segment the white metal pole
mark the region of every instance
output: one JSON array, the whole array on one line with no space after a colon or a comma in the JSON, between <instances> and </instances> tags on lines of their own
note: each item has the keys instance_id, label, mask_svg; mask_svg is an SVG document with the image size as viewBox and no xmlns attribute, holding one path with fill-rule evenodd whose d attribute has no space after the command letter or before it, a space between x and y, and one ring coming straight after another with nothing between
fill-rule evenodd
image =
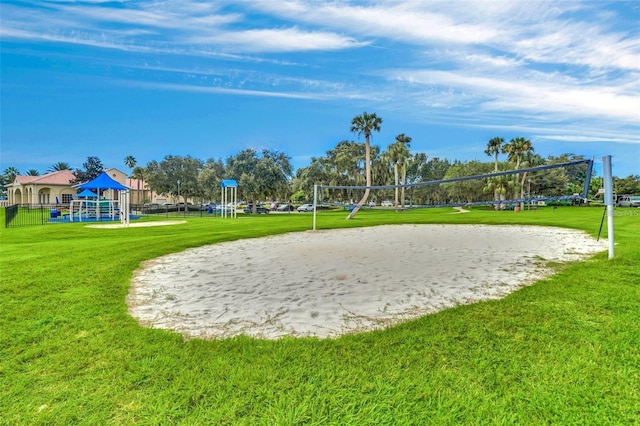
<instances>
[{"instance_id":1,"label":"white metal pole","mask_svg":"<svg viewBox=\"0 0 640 426\"><path fill-rule=\"evenodd\" d=\"M315 232L316 228L316 222L317 202L317 184L314 184L314 194L313 213L313 229Z\"/></svg>"},{"instance_id":2,"label":"white metal pole","mask_svg":"<svg viewBox=\"0 0 640 426\"><path fill-rule=\"evenodd\" d=\"M607 222L608 226L607 230L608 234L609 252L608 258L611 259L614 257L614 220L613 218L614 214L613 185L611 156L610 155L602 157L603 165L604 179L605 199L605 203L607 210Z\"/></svg>"},{"instance_id":3,"label":"white metal pole","mask_svg":"<svg viewBox=\"0 0 640 426\"><path fill-rule=\"evenodd\" d=\"M124 214L125 226L129 226L130 220L131 199L131 194L130 190L126 190L125 193L125 202L126 206Z\"/></svg>"},{"instance_id":4,"label":"white metal pole","mask_svg":"<svg viewBox=\"0 0 640 426\"><path fill-rule=\"evenodd\" d=\"M233 206L232 210L233 218L237 218L237 188L235 185L233 188L232 186L233 198Z\"/></svg>"},{"instance_id":5,"label":"white metal pole","mask_svg":"<svg viewBox=\"0 0 640 426\"><path fill-rule=\"evenodd\" d=\"M221 187L221 217L226 218L226 189L224 185L222 186Z\"/></svg>"}]
</instances>

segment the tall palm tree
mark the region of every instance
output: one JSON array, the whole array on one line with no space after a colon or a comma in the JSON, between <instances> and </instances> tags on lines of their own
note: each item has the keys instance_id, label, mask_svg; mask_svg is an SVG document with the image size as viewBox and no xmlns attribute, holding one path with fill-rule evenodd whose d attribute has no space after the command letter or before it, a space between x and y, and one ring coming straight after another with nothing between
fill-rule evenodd
<instances>
[{"instance_id":1,"label":"tall palm tree","mask_svg":"<svg viewBox=\"0 0 640 426\"><path fill-rule=\"evenodd\" d=\"M133 172L133 167L135 167L137 163L136 159L133 156L129 155L124 159L124 164L130 169L129 177L131 180ZM129 202L132 203L132 195L130 191L129 198ZM139 192L138 195L139 197Z\"/></svg>"},{"instance_id":2,"label":"tall palm tree","mask_svg":"<svg viewBox=\"0 0 640 426\"><path fill-rule=\"evenodd\" d=\"M351 123L351 132L366 136L365 137L365 171L366 187L365 192L362 198L350 213L347 219L353 218L358 211L366 202L370 193L371 179L371 173L370 154L371 156L370 140L371 132L375 131L379 132L382 119L374 113L370 114L365 111L362 115L354 117Z\"/></svg>"},{"instance_id":3,"label":"tall palm tree","mask_svg":"<svg viewBox=\"0 0 640 426\"><path fill-rule=\"evenodd\" d=\"M494 137L488 141L487 145L487 149L484 151L486 155L490 156L494 156L494 172L498 172L498 156L502 148L504 143L504 139L500 137ZM501 194L501 190L500 186L494 186L494 201L499 201ZM494 206L497 211L500 207L497 202Z\"/></svg>"},{"instance_id":4,"label":"tall palm tree","mask_svg":"<svg viewBox=\"0 0 640 426\"><path fill-rule=\"evenodd\" d=\"M519 169L521 165L523 156L527 155L529 153L533 152L533 147L531 141L522 137L518 137L516 138L512 138L507 144L503 145L501 149L502 153L506 153L508 156L508 161L514 165L514 169ZM515 177L517 184L519 184L520 174L516 174ZM517 191L515 195L514 193L514 198L517 198Z\"/></svg>"},{"instance_id":5,"label":"tall palm tree","mask_svg":"<svg viewBox=\"0 0 640 426\"><path fill-rule=\"evenodd\" d=\"M139 166L134 168L132 174L132 178L136 179L137 181L137 203L140 204L140 188L141 182L144 178L145 169ZM145 199L144 188L143 189L143 193L142 200L144 200Z\"/></svg>"},{"instance_id":6,"label":"tall palm tree","mask_svg":"<svg viewBox=\"0 0 640 426\"><path fill-rule=\"evenodd\" d=\"M47 172L50 173L65 170L72 170L71 166L66 162L58 162L56 163L55 163L47 169Z\"/></svg>"},{"instance_id":7,"label":"tall palm tree","mask_svg":"<svg viewBox=\"0 0 640 426\"><path fill-rule=\"evenodd\" d=\"M545 162L538 154L533 153L533 148L532 148L523 155L521 164L527 167L533 167L541 165ZM520 184L520 196L521 202L520 209L524 211L524 187L529 172L524 172L521 179Z\"/></svg>"},{"instance_id":8,"label":"tall palm tree","mask_svg":"<svg viewBox=\"0 0 640 426\"><path fill-rule=\"evenodd\" d=\"M395 205L399 206L399 190L398 186L400 182L400 172L402 175L402 183L406 185L406 174L407 162L410 156L409 147L412 138L403 133L396 136L395 140L388 148L388 152L387 157L392 165L394 170L395 192L394 194L395 198ZM404 208L404 196L405 190L404 186L401 190L402 194L400 198L402 206Z\"/></svg>"},{"instance_id":9,"label":"tall palm tree","mask_svg":"<svg viewBox=\"0 0 640 426\"><path fill-rule=\"evenodd\" d=\"M399 151L400 155L399 161L402 166L402 181L403 185L406 184L407 167L407 163L411 156L409 149L412 138L403 133L396 136L396 142L402 147ZM405 189L404 185L401 189L401 207L404 208L405 202ZM398 183L396 181L396 186Z\"/></svg>"},{"instance_id":10,"label":"tall palm tree","mask_svg":"<svg viewBox=\"0 0 640 426\"><path fill-rule=\"evenodd\" d=\"M395 186L394 191L394 206L397 206L399 201L399 190L398 186L399 182L399 164L402 160L404 147L399 142L394 142L388 146L385 158L391 165L393 169L394 177L394 182Z\"/></svg>"},{"instance_id":11,"label":"tall palm tree","mask_svg":"<svg viewBox=\"0 0 640 426\"><path fill-rule=\"evenodd\" d=\"M508 161L515 165L515 169L519 169L523 156L530 152L533 152L533 147L531 141L522 137L518 137L510 140L508 144L503 145L501 149L502 153L508 154Z\"/></svg>"},{"instance_id":12,"label":"tall palm tree","mask_svg":"<svg viewBox=\"0 0 640 426\"><path fill-rule=\"evenodd\" d=\"M490 156L494 156L494 172L498 172L498 155L501 151L501 149L504 143L504 139L500 137L494 137L488 141L487 145L487 149L484 151L486 155Z\"/></svg>"},{"instance_id":13,"label":"tall palm tree","mask_svg":"<svg viewBox=\"0 0 640 426\"><path fill-rule=\"evenodd\" d=\"M129 176L131 179L132 175L132 169L136 166L137 162L135 158L133 156L129 155L124 159L124 163L130 170Z\"/></svg>"}]
</instances>

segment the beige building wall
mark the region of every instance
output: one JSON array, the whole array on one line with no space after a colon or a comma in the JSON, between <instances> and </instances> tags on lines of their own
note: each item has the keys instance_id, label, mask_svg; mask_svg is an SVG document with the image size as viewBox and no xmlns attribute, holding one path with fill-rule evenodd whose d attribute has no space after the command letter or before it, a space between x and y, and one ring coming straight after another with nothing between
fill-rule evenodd
<instances>
[{"instance_id":1,"label":"beige building wall","mask_svg":"<svg viewBox=\"0 0 640 426\"><path fill-rule=\"evenodd\" d=\"M71 170L64 170L39 176L17 176L12 183L6 186L8 198L5 205L20 204L69 204L70 200L79 192L69 183L76 177ZM131 204L156 203L162 203L167 201L167 197L159 195L149 189L147 183L143 180L128 178L126 173L115 168L111 168L103 170L113 179L122 184L130 187ZM102 196L111 199L118 199L118 191L103 191Z\"/></svg>"},{"instance_id":2,"label":"beige building wall","mask_svg":"<svg viewBox=\"0 0 640 426\"><path fill-rule=\"evenodd\" d=\"M72 172L68 170L64 170L40 176L17 176L12 183L6 186L8 197L8 204L45 204L68 203L71 198L77 191L71 186L69 182L74 177Z\"/></svg>"}]
</instances>

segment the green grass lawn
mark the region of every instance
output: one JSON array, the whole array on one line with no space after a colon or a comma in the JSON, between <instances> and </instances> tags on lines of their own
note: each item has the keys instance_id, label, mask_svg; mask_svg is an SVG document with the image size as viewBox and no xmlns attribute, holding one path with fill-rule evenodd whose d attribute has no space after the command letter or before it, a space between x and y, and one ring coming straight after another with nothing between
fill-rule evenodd
<instances>
[{"instance_id":1,"label":"green grass lawn","mask_svg":"<svg viewBox=\"0 0 640 426\"><path fill-rule=\"evenodd\" d=\"M60 224L20 228L0 228L0 425L140 424L345 425L421 425L496 424L621 425L640 424L640 219L635 210L616 209L616 258L608 261L606 251L586 261L559 267L559 273L499 300L456 307L390 329L326 340L310 338L269 341L241 337L225 340L185 340L177 333L140 327L128 314L125 302L133 272L144 260L202 245L285 232L310 230L311 214L275 214L224 219L218 218L188 218L184 225L117 229L91 229L82 224ZM550 225L582 229L596 237L602 215L602 209L566 207L516 213L475 210L466 214L449 214L453 209L402 211L363 210L351 221L344 220L348 212L324 212L318 217L318 228L365 226L393 223L461 223Z\"/></svg>"}]
</instances>

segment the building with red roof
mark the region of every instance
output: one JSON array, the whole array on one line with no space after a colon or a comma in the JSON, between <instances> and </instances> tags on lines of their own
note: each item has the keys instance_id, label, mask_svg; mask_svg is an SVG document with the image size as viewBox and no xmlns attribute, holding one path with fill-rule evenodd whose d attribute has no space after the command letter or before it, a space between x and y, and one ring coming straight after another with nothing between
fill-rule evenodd
<instances>
[{"instance_id":1,"label":"building with red roof","mask_svg":"<svg viewBox=\"0 0 640 426\"><path fill-rule=\"evenodd\" d=\"M76 196L79 190L71 182L76 178L71 170L62 170L38 176L17 175L12 183L6 185L8 200L7 204L35 205L44 204L69 204L72 198ZM118 182L131 188L131 204L138 204L154 201L157 197L149 188L144 180L128 178L125 173L114 168L104 170L108 175Z\"/></svg>"}]
</instances>

